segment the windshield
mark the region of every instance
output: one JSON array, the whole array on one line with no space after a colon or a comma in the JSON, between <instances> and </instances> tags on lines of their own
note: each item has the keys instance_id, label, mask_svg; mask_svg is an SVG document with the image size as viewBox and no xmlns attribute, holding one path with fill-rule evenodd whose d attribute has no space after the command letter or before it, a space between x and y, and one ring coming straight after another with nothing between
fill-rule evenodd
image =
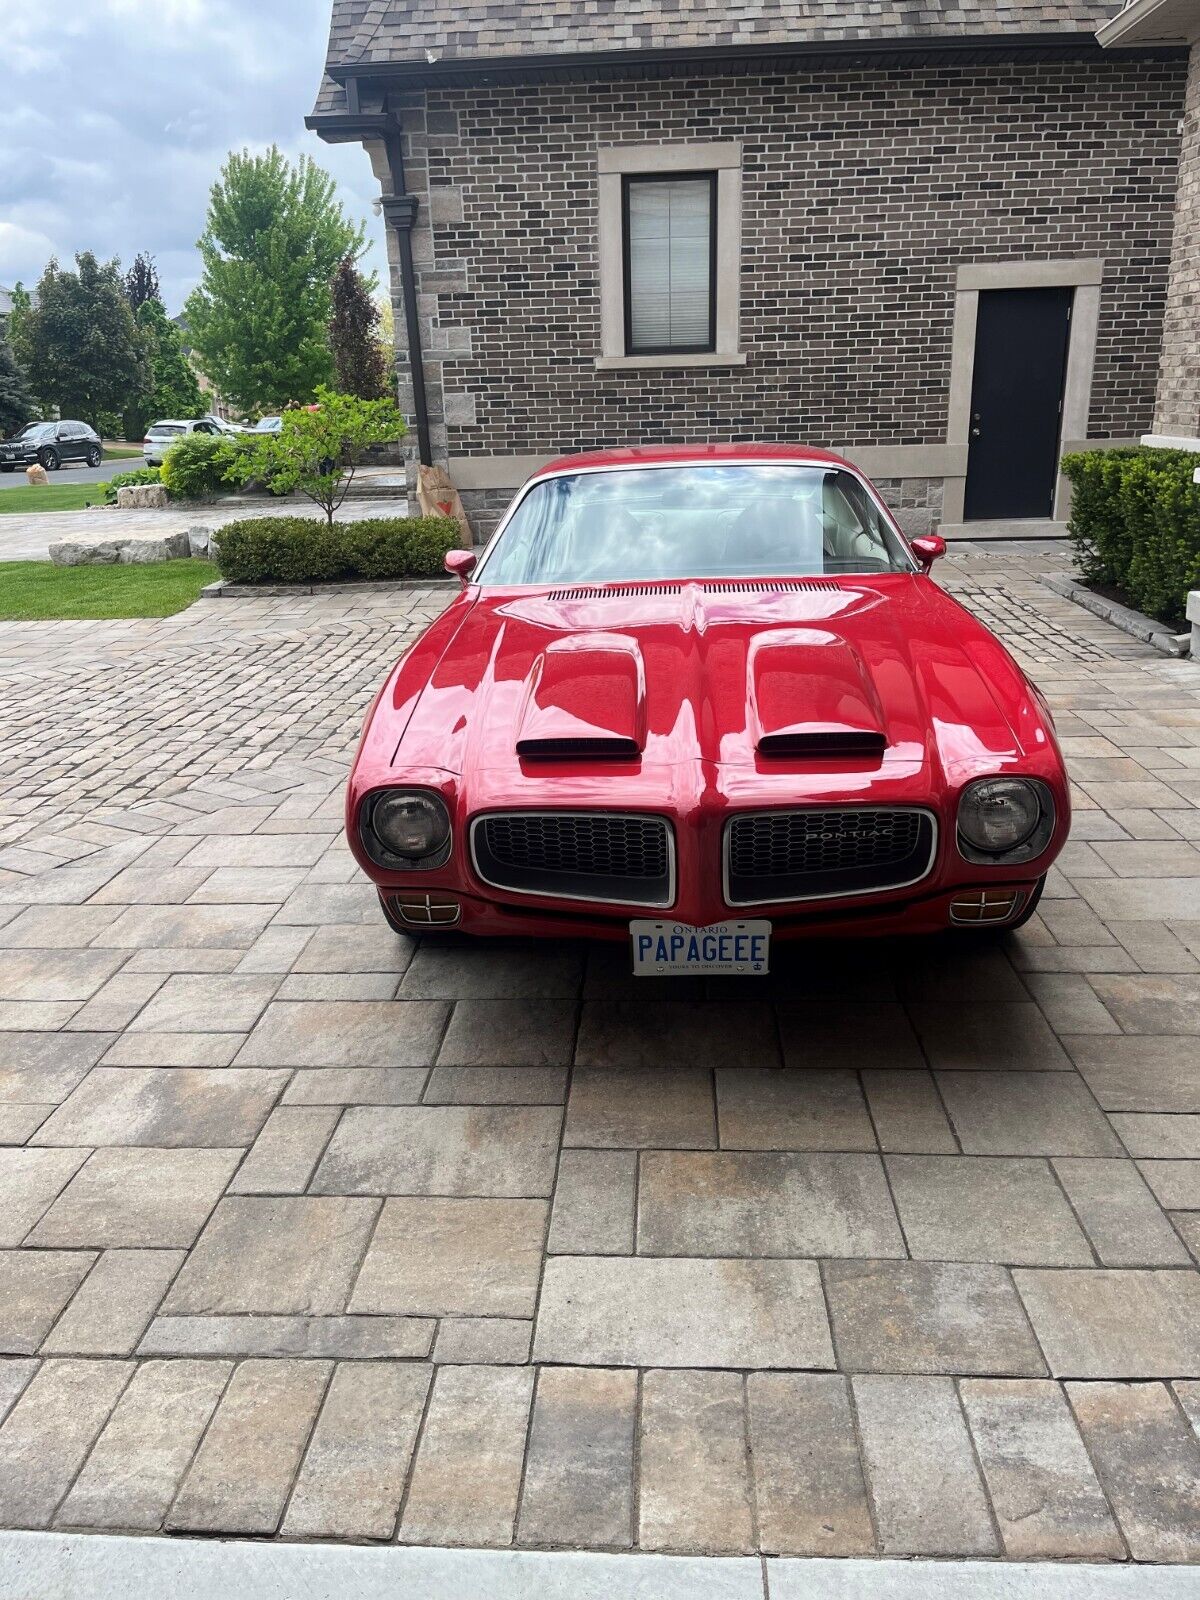
<instances>
[{"instance_id":1,"label":"windshield","mask_svg":"<svg viewBox=\"0 0 1200 1600\"><path fill-rule=\"evenodd\" d=\"M148 437L178 436L184 433L185 429L183 425L163 424L155 424L149 429Z\"/></svg>"},{"instance_id":2,"label":"windshield","mask_svg":"<svg viewBox=\"0 0 1200 1600\"><path fill-rule=\"evenodd\" d=\"M813 466L723 464L604 470L555 477L536 484L520 503L476 580L487 586L697 578L913 571L912 561L875 500L857 478L844 471Z\"/></svg>"},{"instance_id":3,"label":"windshield","mask_svg":"<svg viewBox=\"0 0 1200 1600\"><path fill-rule=\"evenodd\" d=\"M14 437L21 438L30 438L39 437L52 431L55 424L43 423L29 423Z\"/></svg>"}]
</instances>

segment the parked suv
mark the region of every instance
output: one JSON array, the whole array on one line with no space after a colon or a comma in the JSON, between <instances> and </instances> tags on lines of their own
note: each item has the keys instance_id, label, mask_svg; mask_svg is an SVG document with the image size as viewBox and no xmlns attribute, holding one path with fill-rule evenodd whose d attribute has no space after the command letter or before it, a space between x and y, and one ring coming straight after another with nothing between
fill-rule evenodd
<instances>
[{"instance_id":1,"label":"parked suv","mask_svg":"<svg viewBox=\"0 0 1200 1600\"><path fill-rule=\"evenodd\" d=\"M66 462L79 461L92 468L101 466L103 455L101 439L93 429L83 422L64 420L56 422L29 423L11 438L0 442L0 471L12 473L18 467L39 464L48 471L55 471Z\"/></svg>"},{"instance_id":2,"label":"parked suv","mask_svg":"<svg viewBox=\"0 0 1200 1600\"><path fill-rule=\"evenodd\" d=\"M183 420L167 419L154 423L148 430L143 447L143 454L148 466L158 466L162 464L166 450L180 438L192 432L220 436L230 436L242 431L216 417L206 416L198 419Z\"/></svg>"}]
</instances>

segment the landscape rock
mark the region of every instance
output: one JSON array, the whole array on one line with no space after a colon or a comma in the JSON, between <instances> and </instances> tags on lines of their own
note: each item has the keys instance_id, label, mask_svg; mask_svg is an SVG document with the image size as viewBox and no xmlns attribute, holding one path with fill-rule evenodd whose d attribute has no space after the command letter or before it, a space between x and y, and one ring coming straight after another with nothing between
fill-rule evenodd
<instances>
[{"instance_id":1,"label":"landscape rock","mask_svg":"<svg viewBox=\"0 0 1200 1600\"><path fill-rule=\"evenodd\" d=\"M118 509L165 509L169 503L168 491L160 484L145 484L123 487L118 490L117 501Z\"/></svg>"},{"instance_id":2,"label":"landscape rock","mask_svg":"<svg viewBox=\"0 0 1200 1600\"><path fill-rule=\"evenodd\" d=\"M30 485L48 485L48 475L44 467L36 463L31 465L26 469L25 474Z\"/></svg>"},{"instance_id":3,"label":"landscape rock","mask_svg":"<svg viewBox=\"0 0 1200 1600\"><path fill-rule=\"evenodd\" d=\"M49 547L50 560L55 564L65 566L124 563L139 564L188 557L191 552L188 532L180 530L169 532L122 532L84 533L52 543Z\"/></svg>"}]
</instances>

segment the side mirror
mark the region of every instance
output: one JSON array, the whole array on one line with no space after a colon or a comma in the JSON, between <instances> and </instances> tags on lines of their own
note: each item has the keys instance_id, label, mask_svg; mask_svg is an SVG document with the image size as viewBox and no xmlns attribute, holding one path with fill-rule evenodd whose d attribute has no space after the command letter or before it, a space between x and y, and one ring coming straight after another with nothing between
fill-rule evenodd
<instances>
[{"instance_id":1,"label":"side mirror","mask_svg":"<svg viewBox=\"0 0 1200 1600\"><path fill-rule=\"evenodd\" d=\"M946 553L946 542L940 535L931 534L910 540L911 546L924 572L928 573L934 561Z\"/></svg>"},{"instance_id":2,"label":"side mirror","mask_svg":"<svg viewBox=\"0 0 1200 1600\"><path fill-rule=\"evenodd\" d=\"M464 588L477 564L477 558L473 550L455 549L448 552L444 559L445 570L453 576L458 577Z\"/></svg>"}]
</instances>

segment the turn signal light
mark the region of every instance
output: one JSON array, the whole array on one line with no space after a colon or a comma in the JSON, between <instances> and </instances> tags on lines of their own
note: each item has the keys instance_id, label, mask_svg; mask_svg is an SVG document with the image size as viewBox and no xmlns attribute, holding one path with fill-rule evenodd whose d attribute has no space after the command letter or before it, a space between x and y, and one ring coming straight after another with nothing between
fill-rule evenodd
<instances>
[{"instance_id":1,"label":"turn signal light","mask_svg":"<svg viewBox=\"0 0 1200 1600\"><path fill-rule=\"evenodd\" d=\"M952 922L958 924L994 924L1007 922L1019 911L1024 899L1023 891L1014 889L976 890L957 896L950 902L950 917Z\"/></svg>"},{"instance_id":2,"label":"turn signal light","mask_svg":"<svg viewBox=\"0 0 1200 1600\"><path fill-rule=\"evenodd\" d=\"M426 895L403 895L390 898L391 907L400 920L414 926L427 926L434 925L451 926L458 922L460 915L460 904L455 900Z\"/></svg>"}]
</instances>

